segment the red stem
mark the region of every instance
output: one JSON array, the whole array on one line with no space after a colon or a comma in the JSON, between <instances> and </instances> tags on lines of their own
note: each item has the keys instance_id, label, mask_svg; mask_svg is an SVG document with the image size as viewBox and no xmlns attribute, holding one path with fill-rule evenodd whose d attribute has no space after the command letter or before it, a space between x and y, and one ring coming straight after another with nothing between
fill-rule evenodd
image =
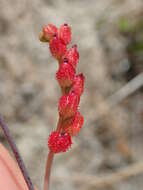
<instances>
[{"instance_id":1,"label":"red stem","mask_svg":"<svg viewBox=\"0 0 143 190\"><path fill-rule=\"evenodd\" d=\"M50 178L52 163L53 163L54 153L50 151L49 150L48 158L47 159L45 172L44 183L44 190L49 190L50 189L49 184L50 186ZM60 131L61 123L62 123L62 119L63 118L59 117L59 121L58 122L56 131Z\"/></svg>"},{"instance_id":2,"label":"red stem","mask_svg":"<svg viewBox=\"0 0 143 190\"><path fill-rule=\"evenodd\" d=\"M44 181L44 190L48 190L49 188L50 183L49 185L50 178L51 170L51 169L54 156L54 153L50 151L48 155L48 156L46 164L46 169Z\"/></svg>"}]
</instances>

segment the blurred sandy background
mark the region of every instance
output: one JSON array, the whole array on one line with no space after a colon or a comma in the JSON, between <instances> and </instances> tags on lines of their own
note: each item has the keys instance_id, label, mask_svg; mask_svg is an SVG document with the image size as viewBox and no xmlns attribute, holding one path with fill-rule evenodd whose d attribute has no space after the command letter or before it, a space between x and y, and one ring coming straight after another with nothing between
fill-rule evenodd
<instances>
[{"instance_id":1,"label":"blurred sandy background","mask_svg":"<svg viewBox=\"0 0 143 190\"><path fill-rule=\"evenodd\" d=\"M58 119L57 106L60 90L55 78L55 73L57 69L57 63L50 55L47 44L41 43L38 39L39 32L44 24L53 23L58 26L63 23L69 23L72 27L73 38L72 43L77 43L80 54L80 61L78 65L78 71L84 73L86 77L85 93L81 99L80 110L85 118L85 124L79 136L74 139L72 148L68 153L56 155L52 173L52 190L72 190L76 189L89 190L125 190L143 190L143 164L138 165L143 159L143 151L142 147L143 141L143 90L142 86L143 82L143 56L143 0L29 0L0 0L0 111L4 117L10 128L25 162L32 179L37 186L42 189L46 157L48 153L47 142L48 135L55 127ZM2 132L0 132L0 140L8 147ZM119 172L127 173L126 179L120 177Z\"/></svg>"}]
</instances>

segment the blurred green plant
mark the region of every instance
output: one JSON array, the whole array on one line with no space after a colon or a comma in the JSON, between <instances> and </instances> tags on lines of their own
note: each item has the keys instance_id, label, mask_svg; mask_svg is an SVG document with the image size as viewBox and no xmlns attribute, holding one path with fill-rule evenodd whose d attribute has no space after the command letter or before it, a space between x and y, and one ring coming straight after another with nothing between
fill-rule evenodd
<instances>
[{"instance_id":1,"label":"blurred green plant","mask_svg":"<svg viewBox=\"0 0 143 190\"><path fill-rule=\"evenodd\" d=\"M119 28L121 32L126 33L131 31L132 29L132 27L130 22L127 18L123 17L121 18L120 19L119 24Z\"/></svg>"}]
</instances>

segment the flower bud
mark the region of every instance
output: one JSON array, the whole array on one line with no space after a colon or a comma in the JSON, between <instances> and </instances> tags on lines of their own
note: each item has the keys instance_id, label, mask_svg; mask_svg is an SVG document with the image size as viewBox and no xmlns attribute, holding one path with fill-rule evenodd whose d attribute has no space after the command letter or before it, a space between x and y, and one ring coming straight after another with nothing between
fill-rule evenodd
<instances>
[{"instance_id":1,"label":"flower bud","mask_svg":"<svg viewBox=\"0 0 143 190\"><path fill-rule=\"evenodd\" d=\"M52 24L48 24L48 25L43 27L43 39L45 39L48 43L53 37L53 36L57 34L58 32L58 30L56 26Z\"/></svg>"},{"instance_id":2,"label":"flower bud","mask_svg":"<svg viewBox=\"0 0 143 190\"><path fill-rule=\"evenodd\" d=\"M57 36L53 36L55 37L51 39L50 42L50 49L51 53L55 58L60 59L61 59L64 54L65 54L67 49L66 50L66 45L62 43L62 42Z\"/></svg>"},{"instance_id":3,"label":"flower bud","mask_svg":"<svg viewBox=\"0 0 143 190\"><path fill-rule=\"evenodd\" d=\"M76 68L76 66L78 62L79 58L79 54L77 50L77 46L75 45L73 46L72 47L72 48L67 51L64 57L68 59L69 63L74 67L72 68Z\"/></svg>"},{"instance_id":4,"label":"flower bud","mask_svg":"<svg viewBox=\"0 0 143 190\"><path fill-rule=\"evenodd\" d=\"M82 127L84 122L84 118L83 117L80 113L80 112L77 111L77 112L73 118L71 124L65 128L65 131L69 133L69 134L73 136L77 135Z\"/></svg>"},{"instance_id":5,"label":"flower bud","mask_svg":"<svg viewBox=\"0 0 143 190\"><path fill-rule=\"evenodd\" d=\"M65 62L61 63L59 69L56 74L56 78L58 81L61 87L70 87L72 85L74 78L75 74L75 70L73 68L69 63L64 61Z\"/></svg>"},{"instance_id":6,"label":"flower bud","mask_svg":"<svg viewBox=\"0 0 143 190\"><path fill-rule=\"evenodd\" d=\"M48 146L50 150L54 153L66 152L71 146L72 142L71 137L69 134L70 133L64 132L65 133L60 133L56 131L53 131L50 135L48 139Z\"/></svg>"},{"instance_id":7,"label":"flower bud","mask_svg":"<svg viewBox=\"0 0 143 190\"><path fill-rule=\"evenodd\" d=\"M64 119L69 118L73 116L74 116L77 111L78 106L79 102L80 99L78 95L73 92L70 93L66 95L64 95L60 98L58 107L59 113Z\"/></svg>"},{"instance_id":8,"label":"flower bud","mask_svg":"<svg viewBox=\"0 0 143 190\"><path fill-rule=\"evenodd\" d=\"M61 25L59 31L59 38L62 40L65 45L69 44L71 41L71 30L70 26L67 25L69 24L63 24L65 25Z\"/></svg>"},{"instance_id":9,"label":"flower bud","mask_svg":"<svg viewBox=\"0 0 143 190\"><path fill-rule=\"evenodd\" d=\"M75 76L74 78L74 82L72 88L72 90L80 96L81 96L82 92L83 94L84 88L84 84L85 78L83 74L82 73L80 74Z\"/></svg>"}]
</instances>

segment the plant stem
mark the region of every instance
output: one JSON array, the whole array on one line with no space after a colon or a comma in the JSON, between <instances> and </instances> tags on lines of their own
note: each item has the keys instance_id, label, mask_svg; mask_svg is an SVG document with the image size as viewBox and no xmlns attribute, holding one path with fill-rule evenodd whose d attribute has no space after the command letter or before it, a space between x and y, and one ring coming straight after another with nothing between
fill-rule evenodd
<instances>
[{"instance_id":1,"label":"plant stem","mask_svg":"<svg viewBox=\"0 0 143 190\"><path fill-rule=\"evenodd\" d=\"M44 181L44 190L49 190L49 186L50 182L49 184L50 179L51 169L54 156L54 153L50 151L48 155L48 156L46 164L46 171Z\"/></svg>"},{"instance_id":2,"label":"plant stem","mask_svg":"<svg viewBox=\"0 0 143 190\"><path fill-rule=\"evenodd\" d=\"M17 147L14 141L14 140L11 135L7 125L6 124L3 119L1 115L0 116L0 127L1 127L8 142L10 146L17 161L19 167L26 183L28 187L29 190L34 190L34 188L31 180L30 177L29 177L23 161L21 157Z\"/></svg>"}]
</instances>

